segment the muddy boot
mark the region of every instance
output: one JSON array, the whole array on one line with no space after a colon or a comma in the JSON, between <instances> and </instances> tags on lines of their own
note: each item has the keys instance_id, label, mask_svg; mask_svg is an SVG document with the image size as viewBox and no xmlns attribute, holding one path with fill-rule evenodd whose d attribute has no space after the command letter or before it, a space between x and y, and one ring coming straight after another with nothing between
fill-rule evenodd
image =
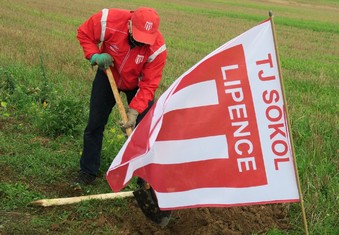
<instances>
[{"instance_id":1,"label":"muddy boot","mask_svg":"<svg viewBox=\"0 0 339 235\"><path fill-rule=\"evenodd\" d=\"M73 190L81 190L83 185L84 186L85 186L94 184L96 180L96 176L85 173L86 172L79 171L78 175L75 179L70 185Z\"/></svg>"},{"instance_id":2,"label":"muddy boot","mask_svg":"<svg viewBox=\"0 0 339 235\"><path fill-rule=\"evenodd\" d=\"M157 199L155 195L154 191L150 186L146 186L139 189L133 192L133 193L138 204L145 216L154 222L162 227L162 228L166 226L169 222L171 214L171 211L161 211L158 205Z\"/></svg>"}]
</instances>

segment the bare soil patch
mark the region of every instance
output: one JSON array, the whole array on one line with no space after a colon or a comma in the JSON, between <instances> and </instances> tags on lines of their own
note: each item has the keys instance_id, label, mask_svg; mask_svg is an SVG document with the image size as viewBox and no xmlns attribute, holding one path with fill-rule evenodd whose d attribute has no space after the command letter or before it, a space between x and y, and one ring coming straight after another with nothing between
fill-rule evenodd
<instances>
[{"instance_id":1,"label":"bare soil patch","mask_svg":"<svg viewBox=\"0 0 339 235\"><path fill-rule=\"evenodd\" d=\"M115 214L110 214L104 212L98 216L96 220L86 220L82 221L82 227L87 228L95 226L97 231L104 227L111 227L113 232L119 230L119 234L127 234L140 235L145 234L168 235L176 234L191 235L214 235L218 234L229 235L233 235L262 234L275 228L287 231L291 228L288 216L289 204L281 204L261 205L237 207L223 208L199 208L179 210L173 211L171 219L168 225L164 228L162 228L147 218L145 216L137 204L135 198L125 198L127 206L121 207L112 201L112 207L116 207ZM67 191L65 185L54 185L54 188L60 188L60 194L65 195L80 196L79 192ZM52 225L51 230L59 231L61 225ZM75 219L70 216L65 223L71 223Z\"/></svg>"},{"instance_id":2,"label":"bare soil patch","mask_svg":"<svg viewBox=\"0 0 339 235\"><path fill-rule=\"evenodd\" d=\"M123 215L113 215L107 216L103 215L94 222L98 225L103 225L107 223L112 227L116 225L121 229L121 234L156 234L160 235L179 234L190 234L195 235L199 234L203 235L228 234L232 235L239 234L251 234L256 233L260 234L272 229L277 228L285 230L289 229L289 221L287 217L287 205L280 204L270 205L262 205L247 207L219 208L205 208L189 209L173 211L171 221L165 228L161 228L146 218L141 211L133 199L129 199L129 212Z\"/></svg>"}]
</instances>

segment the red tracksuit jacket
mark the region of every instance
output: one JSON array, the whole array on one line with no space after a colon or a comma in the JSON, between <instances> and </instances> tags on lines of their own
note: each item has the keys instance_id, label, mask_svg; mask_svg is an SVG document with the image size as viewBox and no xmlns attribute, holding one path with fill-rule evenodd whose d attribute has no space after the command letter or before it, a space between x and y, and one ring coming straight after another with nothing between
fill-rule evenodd
<instances>
[{"instance_id":1,"label":"red tracksuit jacket","mask_svg":"<svg viewBox=\"0 0 339 235\"><path fill-rule=\"evenodd\" d=\"M83 49L85 57L89 60L94 53L107 53L111 55L114 61L114 65L111 69L115 80L119 90L132 90L139 87L138 92L131 102L129 106L140 113L146 109L149 101L154 99L154 94L162 78L162 73L166 60L167 53L165 43L163 37L160 32L154 45L147 45L130 49L128 41L128 21L131 17L132 11L117 9L105 9L93 15L78 28L77 37Z\"/></svg>"}]
</instances>

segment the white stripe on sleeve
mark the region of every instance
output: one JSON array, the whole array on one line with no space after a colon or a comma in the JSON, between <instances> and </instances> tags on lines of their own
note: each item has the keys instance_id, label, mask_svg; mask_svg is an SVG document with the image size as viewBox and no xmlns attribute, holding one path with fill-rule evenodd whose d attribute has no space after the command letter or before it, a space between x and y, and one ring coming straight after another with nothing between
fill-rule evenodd
<instances>
[{"instance_id":1,"label":"white stripe on sleeve","mask_svg":"<svg viewBox=\"0 0 339 235\"><path fill-rule=\"evenodd\" d=\"M110 10L107 9L103 9L102 11L101 26L101 34L100 41L103 42L104 40L106 29L106 24L108 15L108 11Z\"/></svg>"},{"instance_id":2,"label":"white stripe on sleeve","mask_svg":"<svg viewBox=\"0 0 339 235\"><path fill-rule=\"evenodd\" d=\"M163 45L156 51L148 58L147 62L151 62L161 53L166 50L166 46L165 44Z\"/></svg>"}]
</instances>

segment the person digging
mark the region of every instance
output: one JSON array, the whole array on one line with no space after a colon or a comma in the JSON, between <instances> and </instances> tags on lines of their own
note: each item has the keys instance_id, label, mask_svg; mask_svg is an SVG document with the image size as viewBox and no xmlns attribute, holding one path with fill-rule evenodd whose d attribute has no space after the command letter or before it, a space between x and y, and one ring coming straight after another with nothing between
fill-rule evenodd
<instances>
[{"instance_id":1,"label":"person digging","mask_svg":"<svg viewBox=\"0 0 339 235\"><path fill-rule=\"evenodd\" d=\"M111 69L118 91L126 94L128 106L127 113L128 122L120 124L123 130L136 127L154 103L154 95L162 78L162 72L166 62L167 52L164 39L159 29L160 19L156 11L151 8L140 7L134 11L112 8L103 10L94 14L83 23L77 30L77 37L83 50L85 58L89 60L91 65L98 67L92 86L90 101L90 111L87 125L84 131L83 142L83 149L80 161L80 170L72 185L75 190L94 183L100 167L100 160L102 147L103 135L109 116L116 103L105 69ZM139 177L137 181L140 189L133 193L143 213L153 221L162 226L167 225L171 211L160 211L153 189Z\"/></svg>"}]
</instances>

